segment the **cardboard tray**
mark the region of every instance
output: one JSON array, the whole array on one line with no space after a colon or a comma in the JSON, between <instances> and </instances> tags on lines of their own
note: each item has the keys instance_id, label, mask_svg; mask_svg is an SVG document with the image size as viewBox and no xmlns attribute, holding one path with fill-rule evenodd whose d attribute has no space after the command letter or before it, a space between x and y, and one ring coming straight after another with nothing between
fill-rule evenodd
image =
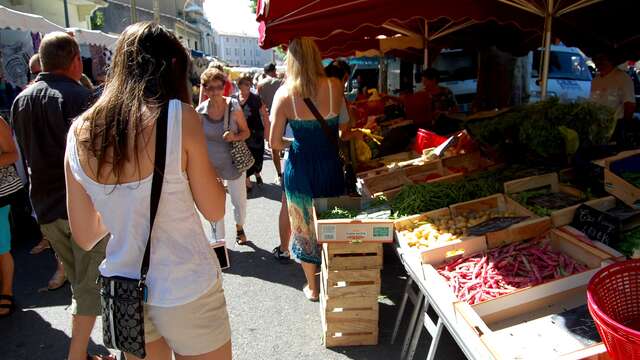
<instances>
[{"instance_id":1,"label":"cardboard tray","mask_svg":"<svg viewBox=\"0 0 640 360\"><path fill-rule=\"evenodd\" d=\"M403 250L408 254L415 254L420 258L422 263L436 265L452 258L475 253L507 243L514 241L525 240L550 229L551 222L549 217L539 217L509 198L501 194L496 194L487 197L453 205L449 207L397 220L394 224L396 238ZM518 216L530 216L530 218L505 229L488 233L482 236L469 236L437 246L424 249L418 249L409 246L401 231L415 221L422 221L427 219L448 216L456 217L471 212L487 211L496 210L513 212Z\"/></svg>"},{"instance_id":2,"label":"cardboard tray","mask_svg":"<svg viewBox=\"0 0 640 360\"><path fill-rule=\"evenodd\" d=\"M447 306L450 300L456 317L455 326L457 331L477 336L490 353L497 359L551 359L583 350L590 346L577 342L567 334L556 334L543 327L531 326L534 322L551 314L558 313L586 303L586 287L593 274L612 262L611 256L560 231L553 229L550 233L552 247L566 254L589 267L586 271L531 287L522 289L504 296L473 305L458 300L446 282L432 265L423 265L424 280L430 284L430 289L434 292L433 297ZM528 336L522 336L526 331Z\"/></svg>"},{"instance_id":3,"label":"cardboard tray","mask_svg":"<svg viewBox=\"0 0 640 360\"><path fill-rule=\"evenodd\" d=\"M584 197L584 193L573 187L560 184L557 173L551 173L543 175L528 177L507 182L504 183L504 193L511 198L515 200L514 195L521 192L547 187L551 189L552 192L556 193L560 192L581 198ZM576 209L583 203L579 203L572 206L552 211L551 216L551 222L553 227L558 227L566 225L568 218L570 222ZM533 214L524 204L520 204L530 213Z\"/></svg>"},{"instance_id":4,"label":"cardboard tray","mask_svg":"<svg viewBox=\"0 0 640 360\"><path fill-rule=\"evenodd\" d=\"M359 210L363 208L363 199L356 197L340 197L336 198L319 198L313 200L313 210L312 214L315 226L318 243L349 242L393 242L393 220L375 219L355 220L357 219L333 219L319 220L317 214L321 213L337 206L343 208L354 210Z\"/></svg>"}]
</instances>

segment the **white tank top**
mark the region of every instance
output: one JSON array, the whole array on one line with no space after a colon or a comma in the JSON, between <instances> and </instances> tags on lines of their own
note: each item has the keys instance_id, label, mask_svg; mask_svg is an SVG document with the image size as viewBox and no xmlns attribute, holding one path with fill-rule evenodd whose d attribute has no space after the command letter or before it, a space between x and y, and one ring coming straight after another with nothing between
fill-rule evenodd
<instances>
[{"instance_id":1,"label":"white tank top","mask_svg":"<svg viewBox=\"0 0 640 360\"><path fill-rule=\"evenodd\" d=\"M193 301L208 291L219 280L220 268L217 258L209 246L194 201L186 175L182 170L182 102L172 99L169 105L165 172L162 192L151 240L150 266L147 277L148 295L148 304L167 307L180 305ZM67 140L67 155L73 175L88 193L111 235L106 251L106 257L99 267L102 276L120 276L139 279L141 265L149 230L150 218L150 199L152 175L137 182L122 184L117 186L100 184L88 177L82 168L78 156L73 126Z\"/></svg>"}]
</instances>

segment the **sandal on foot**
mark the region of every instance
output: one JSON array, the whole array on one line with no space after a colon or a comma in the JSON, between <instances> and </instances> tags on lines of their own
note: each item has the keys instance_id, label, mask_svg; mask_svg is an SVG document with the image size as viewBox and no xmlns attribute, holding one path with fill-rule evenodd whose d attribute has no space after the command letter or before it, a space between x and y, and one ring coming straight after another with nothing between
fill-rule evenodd
<instances>
[{"instance_id":1,"label":"sandal on foot","mask_svg":"<svg viewBox=\"0 0 640 360\"><path fill-rule=\"evenodd\" d=\"M303 288L303 292L305 296L309 301L313 302L317 302L319 301L319 297L317 296L314 297L311 290L308 285L304 285L306 286Z\"/></svg>"},{"instance_id":2,"label":"sandal on foot","mask_svg":"<svg viewBox=\"0 0 640 360\"><path fill-rule=\"evenodd\" d=\"M47 239L42 239L38 244L31 249L30 253L31 255L35 255L40 253L50 248L51 248L50 244Z\"/></svg>"},{"instance_id":3,"label":"sandal on foot","mask_svg":"<svg viewBox=\"0 0 640 360\"><path fill-rule=\"evenodd\" d=\"M15 308L15 304L13 296L9 295L0 295L0 300L5 300L11 302L8 304L0 304L0 309L2 310L7 309L9 310L5 313L0 313L0 318L4 318L9 316L14 312Z\"/></svg>"},{"instance_id":4,"label":"sandal on foot","mask_svg":"<svg viewBox=\"0 0 640 360\"><path fill-rule=\"evenodd\" d=\"M67 281L67 278L64 272L65 271L60 272L56 271L50 280L49 280L47 288L50 291L57 290L63 287Z\"/></svg>"},{"instance_id":5,"label":"sandal on foot","mask_svg":"<svg viewBox=\"0 0 640 360\"><path fill-rule=\"evenodd\" d=\"M248 241L247 242L246 236L244 230L237 230L236 237L236 244L239 245L246 245Z\"/></svg>"},{"instance_id":6,"label":"sandal on foot","mask_svg":"<svg viewBox=\"0 0 640 360\"><path fill-rule=\"evenodd\" d=\"M96 355L87 354L87 360L117 360L117 357L111 354L107 355L103 355L95 354Z\"/></svg>"}]
</instances>

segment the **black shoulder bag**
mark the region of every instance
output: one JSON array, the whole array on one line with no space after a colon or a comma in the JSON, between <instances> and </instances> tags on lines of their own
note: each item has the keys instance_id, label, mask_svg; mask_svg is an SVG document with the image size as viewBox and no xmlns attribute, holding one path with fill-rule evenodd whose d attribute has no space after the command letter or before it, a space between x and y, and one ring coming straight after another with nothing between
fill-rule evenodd
<instances>
[{"instance_id":1,"label":"black shoulder bag","mask_svg":"<svg viewBox=\"0 0 640 360\"><path fill-rule=\"evenodd\" d=\"M320 124L326 136L333 145L334 145L343 168L343 174L345 181L345 194L356 194L356 182L357 180L352 165L342 150L337 136L334 135L330 127L313 102L310 98L304 98L303 100L308 108Z\"/></svg>"},{"instance_id":2,"label":"black shoulder bag","mask_svg":"<svg viewBox=\"0 0 640 360\"><path fill-rule=\"evenodd\" d=\"M150 215L150 228L140 272L140 279L134 279L116 276L112 277L100 277L100 288L103 328L103 340L106 347L120 350L140 358L145 358L144 316L143 305L147 298L146 278L150 263L150 247L151 237L161 195L165 169L168 116L168 104L165 104L156 123L155 162L151 188Z\"/></svg>"}]
</instances>

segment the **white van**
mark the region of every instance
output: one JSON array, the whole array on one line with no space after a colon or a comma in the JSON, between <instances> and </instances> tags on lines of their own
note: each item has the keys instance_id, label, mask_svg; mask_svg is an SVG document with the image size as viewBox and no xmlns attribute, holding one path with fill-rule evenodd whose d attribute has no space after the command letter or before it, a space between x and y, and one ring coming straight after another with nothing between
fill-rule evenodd
<instances>
[{"instance_id":1,"label":"white van","mask_svg":"<svg viewBox=\"0 0 640 360\"><path fill-rule=\"evenodd\" d=\"M586 62L586 57L578 48L561 46L551 46L549 66L549 77L547 89L548 96L557 97L565 101L575 101L581 99L586 99L590 96L592 77ZM540 100L539 71L543 50L541 49L535 52L530 52L528 56L532 71L529 85L530 93L530 102L536 102Z\"/></svg>"},{"instance_id":2,"label":"white van","mask_svg":"<svg viewBox=\"0 0 640 360\"><path fill-rule=\"evenodd\" d=\"M586 62L586 57L579 49L563 46L551 46L548 91L548 96L556 96L565 101L573 101L583 98L589 98L592 78ZM433 63L433 67L441 72L441 85L449 88L455 94L461 112L468 112L477 91L477 53L456 49L454 50L443 50ZM531 70L529 83L530 95L530 102L536 102L540 100L539 72L541 65L540 61L543 49L528 53L528 62ZM417 84L417 88L421 88L421 84Z\"/></svg>"}]
</instances>

